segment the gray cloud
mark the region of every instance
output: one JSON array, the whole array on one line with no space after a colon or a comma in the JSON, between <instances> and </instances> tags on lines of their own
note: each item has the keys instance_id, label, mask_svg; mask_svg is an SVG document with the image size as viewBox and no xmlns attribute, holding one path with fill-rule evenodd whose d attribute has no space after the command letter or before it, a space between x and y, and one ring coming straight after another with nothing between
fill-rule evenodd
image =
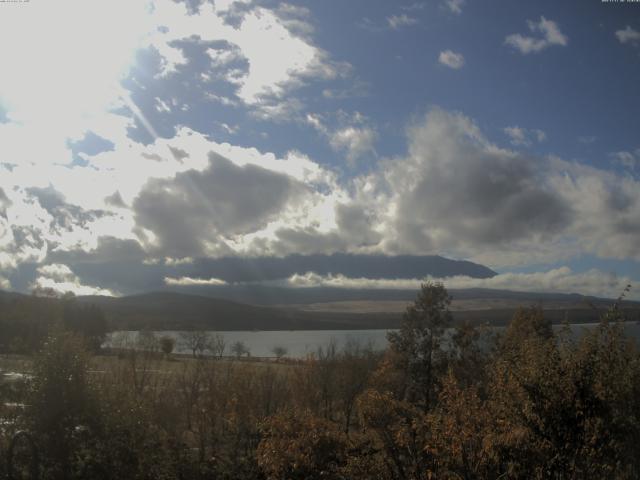
<instances>
[{"instance_id":1,"label":"gray cloud","mask_svg":"<svg viewBox=\"0 0 640 480\"><path fill-rule=\"evenodd\" d=\"M6 217L6 211L8 207L12 204L11 200L9 199L2 188L0 188L0 216L7 218Z\"/></svg>"},{"instance_id":2,"label":"gray cloud","mask_svg":"<svg viewBox=\"0 0 640 480\"><path fill-rule=\"evenodd\" d=\"M396 208L394 221L397 228L397 249L413 251L428 249L459 249L467 254L487 247L498 248L517 240L549 237L560 232L572 222L571 205L549 186L545 177L539 173L544 170L544 160L528 157L493 146L484 139L473 122L463 116L435 109L429 112L424 122L413 127L410 132L410 157L389 162L387 176Z\"/></svg>"},{"instance_id":3,"label":"gray cloud","mask_svg":"<svg viewBox=\"0 0 640 480\"><path fill-rule=\"evenodd\" d=\"M51 217L49 226L53 232L62 235L66 232L71 231L78 227L82 228L87 227L88 224L102 217L110 215L112 213L102 210L87 210L79 206L68 203L64 195L51 185L49 187L43 188L34 187L27 189L27 193L36 199L42 208L49 213Z\"/></svg>"},{"instance_id":4,"label":"gray cloud","mask_svg":"<svg viewBox=\"0 0 640 480\"><path fill-rule=\"evenodd\" d=\"M336 208L336 222L339 230L343 236L347 238L352 246L359 247L365 247L376 246L382 239L382 234L374 230L375 213L370 210L368 206L362 204L355 203L351 204L339 204Z\"/></svg>"},{"instance_id":5,"label":"gray cloud","mask_svg":"<svg viewBox=\"0 0 640 480\"><path fill-rule=\"evenodd\" d=\"M225 252L225 239L261 230L286 207L287 203L303 194L305 188L289 176L254 165L238 166L220 155L211 153L209 157L209 166L202 172L192 170L177 174L174 179L150 180L135 200L133 206L137 225L152 232L158 239L157 248L166 256L180 257L198 255L210 252L210 243L216 251Z\"/></svg>"},{"instance_id":6,"label":"gray cloud","mask_svg":"<svg viewBox=\"0 0 640 480\"><path fill-rule=\"evenodd\" d=\"M112 195L107 196L104 200L106 205L118 208L126 208L126 205L119 191L115 191Z\"/></svg>"},{"instance_id":7,"label":"gray cloud","mask_svg":"<svg viewBox=\"0 0 640 480\"><path fill-rule=\"evenodd\" d=\"M277 242L273 247L276 254L284 255L292 252L296 252L301 254L328 253L349 250L349 244L343 236L337 231L325 232L319 232L316 228L310 227L304 227L292 228L286 227L276 231Z\"/></svg>"},{"instance_id":8,"label":"gray cloud","mask_svg":"<svg viewBox=\"0 0 640 480\"><path fill-rule=\"evenodd\" d=\"M143 262L147 257L146 253L141 246L136 240L128 239L123 239L107 236L98 237L96 249L88 251L82 249L53 251L49 252L45 261L51 263L73 265L96 264L100 264L112 262L116 263L129 264L139 262Z\"/></svg>"}]
</instances>

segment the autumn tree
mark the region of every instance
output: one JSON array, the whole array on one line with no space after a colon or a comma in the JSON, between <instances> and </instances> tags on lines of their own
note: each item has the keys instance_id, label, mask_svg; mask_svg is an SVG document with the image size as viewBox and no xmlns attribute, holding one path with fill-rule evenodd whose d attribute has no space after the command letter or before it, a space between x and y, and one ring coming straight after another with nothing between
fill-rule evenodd
<instances>
[{"instance_id":1,"label":"autumn tree","mask_svg":"<svg viewBox=\"0 0 640 480\"><path fill-rule=\"evenodd\" d=\"M88 357L84 342L78 335L66 332L56 331L49 336L34 362L34 376L30 398L29 416L34 431L42 443L45 451L48 478L65 480L70 478L74 436L78 430L95 421L96 416L93 410L93 400L87 377Z\"/></svg>"},{"instance_id":2,"label":"autumn tree","mask_svg":"<svg viewBox=\"0 0 640 480\"><path fill-rule=\"evenodd\" d=\"M265 423L262 431L263 439L258 446L257 455L258 463L268 479L276 480L284 478L295 479L320 478L339 479L337 469L344 460L346 445L346 439L332 423L306 412L297 415L292 412L284 412L268 419Z\"/></svg>"},{"instance_id":3,"label":"autumn tree","mask_svg":"<svg viewBox=\"0 0 640 480\"><path fill-rule=\"evenodd\" d=\"M434 398L437 368L444 358L441 342L446 328L450 326L452 318L449 308L451 298L442 283L424 282L414 304L408 307L404 315L400 329L394 332L390 332L387 337L391 348L397 355L399 363L398 367L406 372L407 380L405 398L409 401L418 405L425 411L429 409Z\"/></svg>"}]
</instances>

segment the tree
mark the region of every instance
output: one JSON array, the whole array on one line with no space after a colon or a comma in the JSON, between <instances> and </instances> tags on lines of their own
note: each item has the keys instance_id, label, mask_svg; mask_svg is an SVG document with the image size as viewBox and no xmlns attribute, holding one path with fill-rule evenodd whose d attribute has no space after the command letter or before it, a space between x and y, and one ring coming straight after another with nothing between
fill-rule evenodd
<instances>
[{"instance_id":1,"label":"tree","mask_svg":"<svg viewBox=\"0 0 640 480\"><path fill-rule=\"evenodd\" d=\"M501 343L489 372L489 404L494 418L504 431L492 440L493 449L509 460L511 477L544 478L637 478L640 469L638 440L640 436L640 355L634 344L626 337L614 310L603 317L599 324L578 339L561 335L555 336L539 309L531 308L517 312Z\"/></svg>"},{"instance_id":2,"label":"tree","mask_svg":"<svg viewBox=\"0 0 640 480\"><path fill-rule=\"evenodd\" d=\"M187 349L191 350L194 358L203 355L206 350L210 349L211 340L208 332L200 330L196 330L192 331L181 332L180 335L181 342Z\"/></svg>"},{"instance_id":3,"label":"tree","mask_svg":"<svg viewBox=\"0 0 640 480\"><path fill-rule=\"evenodd\" d=\"M348 442L347 438L334 423L314 416L307 411L296 414L286 411L268 418L264 423L261 441L257 449L257 461L268 480L286 479L301 479L323 478L336 480L346 478L340 473L341 467L347 463Z\"/></svg>"},{"instance_id":4,"label":"tree","mask_svg":"<svg viewBox=\"0 0 640 480\"><path fill-rule=\"evenodd\" d=\"M87 340L87 345L91 351L95 352L99 351L106 338L108 327L106 318L103 312L100 308L93 304L86 306L77 303L73 295L65 295L61 301L63 304L63 322L66 329L81 334Z\"/></svg>"},{"instance_id":5,"label":"tree","mask_svg":"<svg viewBox=\"0 0 640 480\"><path fill-rule=\"evenodd\" d=\"M390 332L387 337L392 350L397 353L400 363L399 367L405 371L407 375L405 398L411 402L421 406L425 411L430 408L434 393L437 361L444 357L440 344L446 328L450 326L452 318L449 308L452 299L442 283L425 282L421 285L421 289L413 305L408 307L403 317L401 328L396 332Z\"/></svg>"},{"instance_id":6,"label":"tree","mask_svg":"<svg viewBox=\"0 0 640 480\"><path fill-rule=\"evenodd\" d=\"M154 332L146 329L138 331L137 340L137 346L143 350L152 352L156 352L158 348L158 340Z\"/></svg>"},{"instance_id":7,"label":"tree","mask_svg":"<svg viewBox=\"0 0 640 480\"><path fill-rule=\"evenodd\" d=\"M450 360L450 367L454 372L457 380L467 385L478 384L482 383L486 380L485 375L488 358L488 347L493 339L489 329L485 326L478 327L467 321L456 326L451 337L451 343L449 352Z\"/></svg>"},{"instance_id":8,"label":"tree","mask_svg":"<svg viewBox=\"0 0 640 480\"><path fill-rule=\"evenodd\" d=\"M500 346L503 351L508 350L518 349L522 346L523 342L534 340L543 342L552 339L554 335L551 323L548 319L545 319L543 309L539 306L532 306L528 308L519 308L515 313L503 336L500 340Z\"/></svg>"},{"instance_id":9,"label":"tree","mask_svg":"<svg viewBox=\"0 0 640 480\"><path fill-rule=\"evenodd\" d=\"M286 347L279 345L273 347L271 351L276 357L279 360L283 357L287 355L288 351Z\"/></svg>"},{"instance_id":10,"label":"tree","mask_svg":"<svg viewBox=\"0 0 640 480\"><path fill-rule=\"evenodd\" d=\"M236 356L238 358L239 358L244 355L245 355L249 356L250 352L248 348L245 343L239 340L232 345L231 350Z\"/></svg>"},{"instance_id":11,"label":"tree","mask_svg":"<svg viewBox=\"0 0 640 480\"><path fill-rule=\"evenodd\" d=\"M165 335L161 337L159 341L161 350L167 358L173 351L176 343L174 338Z\"/></svg>"},{"instance_id":12,"label":"tree","mask_svg":"<svg viewBox=\"0 0 640 480\"><path fill-rule=\"evenodd\" d=\"M76 334L57 331L48 337L42 350L34 359L34 376L28 411L33 428L44 448L46 459L46 467L49 472L47 478L60 479L69 479L73 452L73 435L81 429L96 420L93 397L87 377L88 357L83 339Z\"/></svg>"},{"instance_id":13,"label":"tree","mask_svg":"<svg viewBox=\"0 0 640 480\"><path fill-rule=\"evenodd\" d=\"M226 347L226 343L223 335L219 333L214 333L210 338L209 349L214 357L218 358L222 358Z\"/></svg>"}]
</instances>

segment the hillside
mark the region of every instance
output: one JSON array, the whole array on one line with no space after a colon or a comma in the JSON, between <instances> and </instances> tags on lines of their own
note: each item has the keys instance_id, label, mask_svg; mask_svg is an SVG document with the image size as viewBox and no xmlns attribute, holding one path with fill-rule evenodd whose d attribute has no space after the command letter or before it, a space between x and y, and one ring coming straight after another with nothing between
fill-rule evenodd
<instances>
[{"instance_id":1,"label":"hillside","mask_svg":"<svg viewBox=\"0 0 640 480\"><path fill-rule=\"evenodd\" d=\"M416 291L341 291L335 296L332 291L310 292L306 289L299 289L297 299L322 299L318 301L294 303L275 303L288 297L272 290L269 297L273 303L268 305L249 304L228 299L166 291L121 297L86 296L76 298L77 303L98 305L105 314L110 329L114 330L147 328L157 330L201 329L222 330L317 330L395 328L399 325L404 310L415 299ZM579 295L539 294L479 289L450 291L454 299L451 308L455 322L489 323L495 325L507 325L517 307L540 305L554 324L566 320L573 323L585 323L597 321L599 314L611 305L611 300L584 297ZM631 320L640 319L640 302L623 302ZM0 292L0 304L25 296L14 292Z\"/></svg>"},{"instance_id":2,"label":"hillside","mask_svg":"<svg viewBox=\"0 0 640 480\"><path fill-rule=\"evenodd\" d=\"M358 294L366 300L264 306L253 305L217 298L171 292L157 292L120 298L100 297L80 297L78 301L93 303L100 306L104 311L113 329L188 329L193 328L227 330L347 329L394 328L399 325L402 313L415 297L415 292L394 292L405 297L401 300L384 301L363 291ZM585 323L597 321L599 315L611 304L610 300L583 297L579 295L539 294L476 289L452 291L454 299L451 307L455 322L467 321L497 325L507 325L517 307L541 305L549 319L556 324L566 319L573 323ZM626 301L625 306L632 318L636 319L640 310L640 303Z\"/></svg>"}]
</instances>

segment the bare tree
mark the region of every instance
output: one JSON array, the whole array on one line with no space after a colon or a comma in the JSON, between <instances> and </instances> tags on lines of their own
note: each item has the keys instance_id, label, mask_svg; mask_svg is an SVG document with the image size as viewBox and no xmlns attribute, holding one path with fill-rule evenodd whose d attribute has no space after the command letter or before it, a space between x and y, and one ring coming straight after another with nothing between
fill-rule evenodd
<instances>
[{"instance_id":1,"label":"bare tree","mask_svg":"<svg viewBox=\"0 0 640 480\"><path fill-rule=\"evenodd\" d=\"M153 352L157 352L159 345L158 340L154 332L150 330L144 330L138 331L137 340L137 347L143 350Z\"/></svg>"},{"instance_id":2,"label":"bare tree","mask_svg":"<svg viewBox=\"0 0 640 480\"><path fill-rule=\"evenodd\" d=\"M208 348L213 356L217 358L222 358L226 347L226 342L223 335L219 333L216 333L212 335L211 334L209 343Z\"/></svg>"},{"instance_id":3,"label":"bare tree","mask_svg":"<svg viewBox=\"0 0 640 480\"><path fill-rule=\"evenodd\" d=\"M277 345L273 347L271 351L276 357L279 360L283 357L287 355L288 351L287 348L281 345Z\"/></svg>"},{"instance_id":4,"label":"bare tree","mask_svg":"<svg viewBox=\"0 0 640 480\"><path fill-rule=\"evenodd\" d=\"M194 358L203 355L205 351L209 349L210 341L210 336L208 332L200 330L196 330L192 331L180 332L180 341L183 346L191 351Z\"/></svg>"},{"instance_id":5,"label":"bare tree","mask_svg":"<svg viewBox=\"0 0 640 480\"><path fill-rule=\"evenodd\" d=\"M231 350L236 356L238 358L239 358L244 355L250 356L250 352L248 348L245 343L239 340L232 345Z\"/></svg>"}]
</instances>

